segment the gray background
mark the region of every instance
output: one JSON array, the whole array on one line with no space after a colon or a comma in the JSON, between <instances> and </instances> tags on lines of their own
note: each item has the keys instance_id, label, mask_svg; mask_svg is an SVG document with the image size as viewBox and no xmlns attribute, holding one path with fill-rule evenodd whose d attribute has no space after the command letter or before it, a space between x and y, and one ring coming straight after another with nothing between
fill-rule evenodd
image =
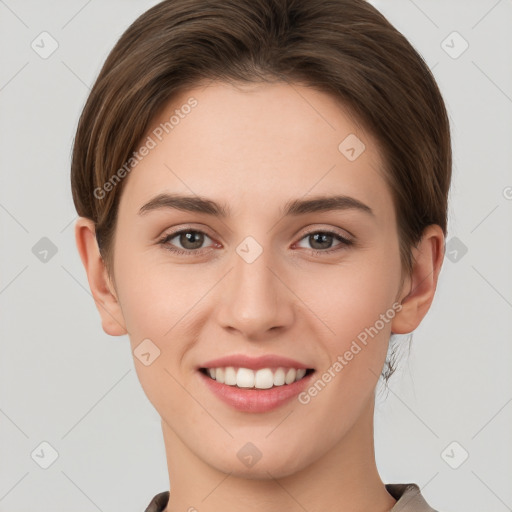
<instances>
[{"instance_id":1,"label":"gray background","mask_svg":"<svg viewBox=\"0 0 512 512\"><path fill-rule=\"evenodd\" d=\"M138 384L127 337L113 338L103 332L74 243L73 225L76 215L71 198L69 179L70 150L79 114L102 63L119 36L138 15L157 2L146 0L0 0L0 225L1 229L0 274L0 511L142 511L155 493L168 489L168 478L159 418ZM478 1L376 0L372 3L407 37L432 68L445 99L452 124L454 166L447 254L432 310L413 337L411 355L404 354L388 392L380 393L376 409L376 448L378 467L385 482L417 482L430 505L443 512L512 511L512 377L511 366L512 288L512 0L482 0ZM51 50L52 38L59 47L45 59L39 53ZM52 463L52 449L59 457L45 470L42 466Z\"/></svg>"}]
</instances>

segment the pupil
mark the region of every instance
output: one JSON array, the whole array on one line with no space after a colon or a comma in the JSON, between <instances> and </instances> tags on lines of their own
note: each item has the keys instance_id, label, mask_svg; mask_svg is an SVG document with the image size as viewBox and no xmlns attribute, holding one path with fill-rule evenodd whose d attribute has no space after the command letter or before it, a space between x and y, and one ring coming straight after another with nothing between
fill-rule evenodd
<instances>
[{"instance_id":1,"label":"pupil","mask_svg":"<svg viewBox=\"0 0 512 512\"><path fill-rule=\"evenodd\" d=\"M180 242L184 247L191 249L200 248L203 242L203 234L196 232L189 232L185 233L181 233ZM193 245L191 246L187 244Z\"/></svg>"},{"instance_id":2,"label":"pupil","mask_svg":"<svg viewBox=\"0 0 512 512\"><path fill-rule=\"evenodd\" d=\"M326 241L326 237L328 242L329 240L329 239L332 235L325 233L318 233L313 235L312 236L313 239L312 246L315 247L315 244L320 243L321 244L323 240L324 244ZM319 248L325 248L322 244ZM320 238L322 239L319 243L318 239L319 238Z\"/></svg>"}]
</instances>

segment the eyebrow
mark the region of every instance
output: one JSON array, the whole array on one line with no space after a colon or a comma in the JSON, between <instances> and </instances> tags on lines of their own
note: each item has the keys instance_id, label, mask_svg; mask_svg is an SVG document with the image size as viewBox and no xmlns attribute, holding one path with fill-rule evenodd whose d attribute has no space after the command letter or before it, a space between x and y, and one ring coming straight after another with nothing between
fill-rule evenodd
<instances>
[{"instance_id":1,"label":"eyebrow","mask_svg":"<svg viewBox=\"0 0 512 512\"><path fill-rule=\"evenodd\" d=\"M157 195L139 209L139 215L143 215L148 212L163 209L175 209L188 212L201 213L222 218L226 218L231 215L230 208L224 203L217 203L212 200L198 196L189 196L165 193ZM311 213L332 211L357 210L368 214L374 217L374 213L370 207L357 199L346 195L323 195L321 196L314 196L308 199L296 199L288 201L281 210L281 216L297 216Z\"/></svg>"}]
</instances>

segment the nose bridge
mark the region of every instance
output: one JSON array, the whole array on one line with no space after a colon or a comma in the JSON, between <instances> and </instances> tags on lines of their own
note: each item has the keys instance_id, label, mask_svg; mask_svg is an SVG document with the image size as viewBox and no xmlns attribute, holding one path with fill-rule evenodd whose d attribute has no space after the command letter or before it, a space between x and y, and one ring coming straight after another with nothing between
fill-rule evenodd
<instances>
[{"instance_id":1,"label":"nose bridge","mask_svg":"<svg viewBox=\"0 0 512 512\"><path fill-rule=\"evenodd\" d=\"M233 269L223 291L221 319L224 327L231 327L240 331L246 336L256 336L272 328L284 325L290 319L286 312L290 305L286 303L286 299L282 294L282 284L271 269L274 265L274 260L271 249L264 247L252 237L246 237L235 249L233 256Z\"/></svg>"}]
</instances>

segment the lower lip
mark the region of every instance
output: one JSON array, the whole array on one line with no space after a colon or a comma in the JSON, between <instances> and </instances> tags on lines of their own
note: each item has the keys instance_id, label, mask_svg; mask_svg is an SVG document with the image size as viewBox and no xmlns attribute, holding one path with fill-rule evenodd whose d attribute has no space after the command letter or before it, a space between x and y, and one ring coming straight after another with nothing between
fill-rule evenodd
<instances>
[{"instance_id":1,"label":"lower lip","mask_svg":"<svg viewBox=\"0 0 512 512\"><path fill-rule=\"evenodd\" d=\"M296 396L307 387L315 371L299 380L291 384L269 388L270 389L241 388L220 383L206 375L202 371L198 371L200 376L211 391L225 403L242 412L261 413L275 409L283 405Z\"/></svg>"}]
</instances>

